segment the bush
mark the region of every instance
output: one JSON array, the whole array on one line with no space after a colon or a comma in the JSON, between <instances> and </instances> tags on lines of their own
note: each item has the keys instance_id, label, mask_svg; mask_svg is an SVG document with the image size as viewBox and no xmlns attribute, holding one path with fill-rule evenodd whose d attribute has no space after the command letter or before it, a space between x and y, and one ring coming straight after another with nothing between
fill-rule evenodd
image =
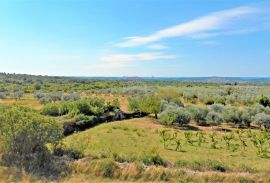
<instances>
[{"instance_id":1,"label":"bush","mask_svg":"<svg viewBox=\"0 0 270 183\"><path fill-rule=\"evenodd\" d=\"M81 130L94 126L98 123L97 117L95 116L88 116L81 114L77 116L76 115L75 120L76 128L80 128L78 129Z\"/></svg>"},{"instance_id":2,"label":"bush","mask_svg":"<svg viewBox=\"0 0 270 183\"><path fill-rule=\"evenodd\" d=\"M270 115L266 115L265 113L261 113L257 114L254 118L255 123L260 126L260 127L265 129L268 130L270 129Z\"/></svg>"},{"instance_id":3,"label":"bush","mask_svg":"<svg viewBox=\"0 0 270 183\"><path fill-rule=\"evenodd\" d=\"M223 122L223 118L222 117L219 113L212 111L208 113L206 117L206 121L208 125L219 125Z\"/></svg>"},{"instance_id":4,"label":"bush","mask_svg":"<svg viewBox=\"0 0 270 183\"><path fill-rule=\"evenodd\" d=\"M165 166L165 167L167 166L167 162L161 157L157 151L153 150L151 152L147 153L143 156L142 160L144 164L149 166L150 165L154 165Z\"/></svg>"},{"instance_id":5,"label":"bush","mask_svg":"<svg viewBox=\"0 0 270 183\"><path fill-rule=\"evenodd\" d=\"M48 143L52 144L56 144L61 139L63 130L59 124L53 120L40 115L29 109L28 108L15 106L7 107L0 107L1 112L0 115L0 131L3 148L3 159L6 165L11 166L16 166L27 171L35 172L40 171L47 171L51 169L53 171L50 167L53 163L51 155L47 147Z\"/></svg>"},{"instance_id":6,"label":"bush","mask_svg":"<svg viewBox=\"0 0 270 183\"><path fill-rule=\"evenodd\" d=\"M197 107L199 108L195 108L192 112L192 114L191 112L194 121L198 123L196 124L203 125L205 123L206 117L208 113L208 109L207 108Z\"/></svg>"},{"instance_id":7,"label":"bush","mask_svg":"<svg viewBox=\"0 0 270 183\"><path fill-rule=\"evenodd\" d=\"M226 100L223 98L219 98L215 100L215 103L219 104L226 105Z\"/></svg>"},{"instance_id":8,"label":"bush","mask_svg":"<svg viewBox=\"0 0 270 183\"><path fill-rule=\"evenodd\" d=\"M181 126L189 123L191 119L191 115L183 108L177 107L169 107L159 115L159 121L161 124L170 125L177 123L179 123Z\"/></svg>"},{"instance_id":9,"label":"bush","mask_svg":"<svg viewBox=\"0 0 270 183\"><path fill-rule=\"evenodd\" d=\"M212 106L211 104L211 108L214 112L221 113L224 109L224 105L220 104L213 104Z\"/></svg>"},{"instance_id":10,"label":"bush","mask_svg":"<svg viewBox=\"0 0 270 183\"><path fill-rule=\"evenodd\" d=\"M235 124L243 126L247 126L249 127L251 123L251 114L249 110L241 110L235 107L226 107L223 112L223 117L226 122L231 122Z\"/></svg>"},{"instance_id":11,"label":"bush","mask_svg":"<svg viewBox=\"0 0 270 183\"><path fill-rule=\"evenodd\" d=\"M78 93L71 93L71 94L63 96L63 100L66 101L73 101L81 99L80 98L80 94Z\"/></svg>"},{"instance_id":12,"label":"bush","mask_svg":"<svg viewBox=\"0 0 270 183\"><path fill-rule=\"evenodd\" d=\"M45 106L44 107L41 112L43 115L56 116L61 116L67 114L69 111L69 106L67 104L63 103L50 103Z\"/></svg>"},{"instance_id":13,"label":"bush","mask_svg":"<svg viewBox=\"0 0 270 183\"><path fill-rule=\"evenodd\" d=\"M204 104L207 105L213 105L215 102L213 98L209 97L208 98L204 100Z\"/></svg>"},{"instance_id":14,"label":"bush","mask_svg":"<svg viewBox=\"0 0 270 183\"><path fill-rule=\"evenodd\" d=\"M182 108L183 109L178 109L177 116L177 120L175 121L181 125L181 126L189 123L191 119L191 117L190 113L189 113Z\"/></svg>"},{"instance_id":15,"label":"bush","mask_svg":"<svg viewBox=\"0 0 270 183\"><path fill-rule=\"evenodd\" d=\"M261 96L260 100L259 98L259 103L265 107L270 107L270 99L269 98L265 96Z\"/></svg>"}]
</instances>

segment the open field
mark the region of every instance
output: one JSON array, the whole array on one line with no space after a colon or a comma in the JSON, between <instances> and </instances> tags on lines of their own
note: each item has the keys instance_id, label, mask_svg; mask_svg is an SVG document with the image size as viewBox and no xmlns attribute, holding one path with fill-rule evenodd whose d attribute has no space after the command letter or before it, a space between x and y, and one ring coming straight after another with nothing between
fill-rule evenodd
<instances>
[{"instance_id":1,"label":"open field","mask_svg":"<svg viewBox=\"0 0 270 183\"><path fill-rule=\"evenodd\" d=\"M7 76L2 73L2 84L0 88L0 145L1 149L0 182L87 182L270 182L270 164L270 88L268 84L236 83L193 83L162 81L99 80L64 78L39 77L26 75L20 76L15 75Z\"/></svg>"},{"instance_id":2,"label":"open field","mask_svg":"<svg viewBox=\"0 0 270 183\"><path fill-rule=\"evenodd\" d=\"M217 149L211 149L209 139L208 137L207 142L200 147L194 141L194 145L190 145L186 144L183 130L168 129L170 130L178 132L180 139L182 139L183 147L182 145L183 152L176 152L172 147L164 148L159 134L164 128L163 126L156 123L154 119L150 118L143 118L141 119L134 119L105 124L96 127L77 134L72 135L64 139L64 142L67 148L75 149L81 152L86 156L99 156L103 154L106 156L112 157L114 153L124 156L136 159L139 159L149 152L154 149L160 153L161 157L170 162L175 163L179 161L188 162L205 161L209 160L218 161L227 166L228 166L231 171L245 171L249 169L260 172L270 173L270 160L257 157L256 150L250 142L248 142L248 146L244 149L240 148L235 152L231 152L230 150L226 150L226 146L222 138L225 134L231 132L217 132L218 145ZM206 127L198 127L200 131L206 132L206 136L215 131ZM192 131L194 134L194 139L196 139L195 134L197 132ZM253 133L259 133L256 129Z\"/></svg>"}]
</instances>

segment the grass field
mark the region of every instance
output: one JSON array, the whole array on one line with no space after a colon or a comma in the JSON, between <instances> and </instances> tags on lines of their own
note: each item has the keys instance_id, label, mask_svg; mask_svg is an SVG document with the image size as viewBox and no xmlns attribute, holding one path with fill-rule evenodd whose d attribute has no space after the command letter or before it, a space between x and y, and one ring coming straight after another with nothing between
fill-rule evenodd
<instances>
[{"instance_id":1,"label":"grass field","mask_svg":"<svg viewBox=\"0 0 270 183\"><path fill-rule=\"evenodd\" d=\"M127 161L140 160L147 154L152 151L158 152L162 158L170 163L172 167L176 167L189 172L201 172L196 175L200 175L203 171L203 175L208 175L213 173L206 162L219 162L222 166L226 167L226 176L232 175L233 176L238 175L251 176L260 175L264 178L267 178L270 173L270 160L263 158L257 156L256 149L247 139L247 146L245 149L240 147L234 152L226 149L225 143L221 137L230 132L222 132L217 129L224 128L231 130L228 126L210 128L212 127L199 127L195 125L192 125L193 129L205 132L207 139L207 143L202 144L199 148L195 141L194 145L190 145L185 142L184 132L187 130L177 130L168 128L171 132L178 131L182 146L182 152L175 151L173 146L169 146L166 150L163 146L159 132L165 128L165 127L156 123L155 119L146 117L148 118L134 119L104 124L74 135L65 138L64 143L67 149L70 149L81 152L85 157L102 158L112 158L115 154ZM210 138L207 136L214 131L217 131L217 137L218 141L216 150L210 147ZM196 141L195 131L192 131L194 140ZM253 133L260 133L256 130L252 130Z\"/></svg>"},{"instance_id":2,"label":"grass field","mask_svg":"<svg viewBox=\"0 0 270 183\"><path fill-rule=\"evenodd\" d=\"M12 98L10 98L0 99L0 104L4 104L8 105L13 104L25 105L33 108L38 110L42 108L43 106L43 105L39 103L39 101L34 98L33 95L34 94L25 94L20 100L16 100Z\"/></svg>"}]
</instances>

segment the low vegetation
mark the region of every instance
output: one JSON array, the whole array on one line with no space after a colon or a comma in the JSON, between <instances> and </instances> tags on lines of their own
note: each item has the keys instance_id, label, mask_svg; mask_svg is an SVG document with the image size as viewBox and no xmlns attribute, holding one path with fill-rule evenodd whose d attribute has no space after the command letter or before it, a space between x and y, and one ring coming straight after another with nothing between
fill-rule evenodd
<instances>
[{"instance_id":1,"label":"low vegetation","mask_svg":"<svg viewBox=\"0 0 270 183\"><path fill-rule=\"evenodd\" d=\"M17 75L0 73L0 181L14 182L18 181L31 182L40 181L79 182L151 181L192 182L269 182L270 152L270 89L268 84L228 83L203 83L145 80L109 80Z\"/></svg>"}]
</instances>

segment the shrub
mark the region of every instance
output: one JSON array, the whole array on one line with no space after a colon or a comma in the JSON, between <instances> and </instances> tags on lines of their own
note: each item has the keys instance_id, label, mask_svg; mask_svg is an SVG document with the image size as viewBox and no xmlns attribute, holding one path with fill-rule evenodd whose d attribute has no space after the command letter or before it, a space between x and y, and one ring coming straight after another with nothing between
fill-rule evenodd
<instances>
[{"instance_id":1,"label":"shrub","mask_svg":"<svg viewBox=\"0 0 270 183\"><path fill-rule=\"evenodd\" d=\"M56 116L61 116L67 114L69 111L69 106L67 104L63 103L50 103L43 107L43 108L41 112L43 115Z\"/></svg>"},{"instance_id":2,"label":"shrub","mask_svg":"<svg viewBox=\"0 0 270 183\"><path fill-rule=\"evenodd\" d=\"M52 158L48 149L47 146L48 143L55 144L61 139L62 135L62 127L58 123L53 120L40 115L29 109L24 107L12 106L10 107L1 108L0 119L0 132L2 141L4 156L3 154L3 159L6 165L19 167L21 169L23 168L27 171L36 172L40 170L46 171L51 169L53 171L50 167L53 163Z\"/></svg>"},{"instance_id":3,"label":"shrub","mask_svg":"<svg viewBox=\"0 0 270 183\"><path fill-rule=\"evenodd\" d=\"M226 107L224 111L223 112L223 117L226 122L231 122L235 124L237 124L243 126L247 126L249 127L251 123L251 115L249 111L250 110L241 110L235 107Z\"/></svg>"},{"instance_id":4,"label":"shrub","mask_svg":"<svg viewBox=\"0 0 270 183\"><path fill-rule=\"evenodd\" d=\"M181 126L182 126L189 123L191 119L191 115L183 108L178 107L176 108L170 107L168 108L160 114L159 118L159 122L162 124L171 125L177 123Z\"/></svg>"},{"instance_id":5,"label":"shrub","mask_svg":"<svg viewBox=\"0 0 270 183\"><path fill-rule=\"evenodd\" d=\"M150 165L154 165L165 166L166 168L167 164L167 163L160 155L156 150L152 150L152 151L145 154L144 155L142 158L142 160L144 164L149 166Z\"/></svg>"},{"instance_id":6,"label":"shrub","mask_svg":"<svg viewBox=\"0 0 270 183\"><path fill-rule=\"evenodd\" d=\"M219 113L212 111L208 113L206 117L207 124L210 125L219 125L223 122L223 118L222 117Z\"/></svg>"},{"instance_id":7,"label":"shrub","mask_svg":"<svg viewBox=\"0 0 270 183\"><path fill-rule=\"evenodd\" d=\"M270 107L270 99L269 98L265 96L261 96L260 100L259 98L259 103L265 107Z\"/></svg>"},{"instance_id":8,"label":"shrub","mask_svg":"<svg viewBox=\"0 0 270 183\"><path fill-rule=\"evenodd\" d=\"M185 110L183 109L185 108L179 108L177 112L177 117L176 122L180 124L182 126L189 123L191 119L191 117L190 113L189 113Z\"/></svg>"},{"instance_id":9,"label":"shrub","mask_svg":"<svg viewBox=\"0 0 270 183\"><path fill-rule=\"evenodd\" d=\"M163 124L164 125L173 125L174 122L175 124L177 117L177 109L173 108L174 109L168 109L164 111L161 113L160 114L158 118L159 123Z\"/></svg>"},{"instance_id":10,"label":"shrub","mask_svg":"<svg viewBox=\"0 0 270 183\"><path fill-rule=\"evenodd\" d=\"M215 100L215 103L219 104L226 105L226 100L223 98L219 98Z\"/></svg>"},{"instance_id":11,"label":"shrub","mask_svg":"<svg viewBox=\"0 0 270 183\"><path fill-rule=\"evenodd\" d=\"M75 120L76 128L79 128L79 130L82 130L93 126L97 124L98 122L97 117L95 116L88 116L81 114L77 116L76 115Z\"/></svg>"},{"instance_id":12,"label":"shrub","mask_svg":"<svg viewBox=\"0 0 270 183\"><path fill-rule=\"evenodd\" d=\"M224 105L220 104L213 104L212 106L211 104L211 108L214 112L221 113L224 109Z\"/></svg>"},{"instance_id":13,"label":"shrub","mask_svg":"<svg viewBox=\"0 0 270 183\"><path fill-rule=\"evenodd\" d=\"M73 101L81 99L80 98L80 94L78 93L73 93L63 96L63 100L66 101Z\"/></svg>"},{"instance_id":14,"label":"shrub","mask_svg":"<svg viewBox=\"0 0 270 183\"><path fill-rule=\"evenodd\" d=\"M202 125L206 122L205 121L208 111L208 109L204 107L196 107L191 106L187 107L187 109L190 113L192 117L192 118L198 125Z\"/></svg>"},{"instance_id":15,"label":"shrub","mask_svg":"<svg viewBox=\"0 0 270 183\"><path fill-rule=\"evenodd\" d=\"M268 130L270 129L270 115L266 115L265 113L261 113L257 114L254 118L255 123L260 126L260 127L265 129Z\"/></svg>"},{"instance_id":16,"label":"shrub","mask_svg":"<svg viewBox=\"0 0 270 183\"><path fill-rule=\"evenodd\" d=\"M208 98L204 100L204 104L207 105L213 105L215 102L213 98L209 97Z\"/></svg>"}]
</instances>

